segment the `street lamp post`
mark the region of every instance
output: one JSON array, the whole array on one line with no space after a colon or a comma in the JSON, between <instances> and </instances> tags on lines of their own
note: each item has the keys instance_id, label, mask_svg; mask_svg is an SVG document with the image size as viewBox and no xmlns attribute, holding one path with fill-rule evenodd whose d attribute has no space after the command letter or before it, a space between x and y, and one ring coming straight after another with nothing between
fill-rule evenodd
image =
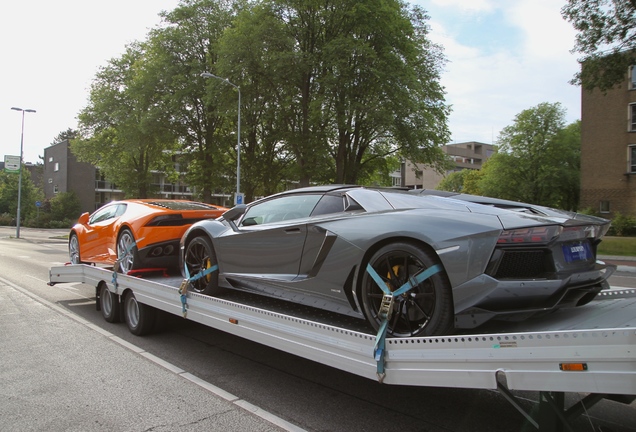
<instances>
[{"instance_id":1,"label":"street lamp post","mask_svg":"<svg viewBox=\"0 0 636 432\"><path fill-rule=\"evenodd\" d=\"M37 112L32 109L24 109L16 107L13 107L10 109L23 112L22 113L21 132L20 151L19 181L18 188L18 202L17 209L16 232L16 238L20 238L20 230L21 208L21 200L22 178L23 152L24 125L24 120L25 112L33 113Z\"/></svg>"},{"instance_id":2,"label":"street lamp post","mask_svg":"<svg viewBox=\"0 0 636 432\"><path fill-rule=\"evenodd\" d=\"M204 72L199 76L207 78L215 78L223 81L232 86L236 88L238 92L238 110L237 143L237 177L236 190L235 205L240 198L240 161L241 143L240 139L241 123L241 96L240 87L230 82L229 79L220 77L215 75L208 72Z\"/></svg>"}]
</instances>

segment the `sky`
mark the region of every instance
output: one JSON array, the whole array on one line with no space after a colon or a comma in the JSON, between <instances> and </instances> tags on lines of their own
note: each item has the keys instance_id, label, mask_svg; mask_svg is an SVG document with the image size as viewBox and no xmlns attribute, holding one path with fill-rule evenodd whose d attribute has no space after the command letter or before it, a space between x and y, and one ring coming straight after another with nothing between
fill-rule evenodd
<instances>
[{"instance_id":1,"label":"sky","mask_svg":"<svg viewBox=\"0 0 636 432\"><path fill-rule=\"evenodd\" d=\"M562 19L560 11L566 0L410 0L429 12L430 40L442 46L447 61L440 80L446 91L446 101L452 108L449 123L453 143L472 141L494 143L503 128L512 124L516 115L543 102L561 103L566 110L567 123L580 119L580 88L567 83L579 69L576 55L570 53L574 43L575 32L571 25ZM20 2L7 2L0 8L0 157L20 154L22 113L10 108L33 109L36 113L24 113L23 161L35 163L60 132L77 128L77 115L87 104L90 86L98 70L111 59L122 55L128 43L145 39L149 30L161 23L160 11L175 9L179 0L112 0L105 2L78 0L28 0Z\"/></svg>"}]
</instances>

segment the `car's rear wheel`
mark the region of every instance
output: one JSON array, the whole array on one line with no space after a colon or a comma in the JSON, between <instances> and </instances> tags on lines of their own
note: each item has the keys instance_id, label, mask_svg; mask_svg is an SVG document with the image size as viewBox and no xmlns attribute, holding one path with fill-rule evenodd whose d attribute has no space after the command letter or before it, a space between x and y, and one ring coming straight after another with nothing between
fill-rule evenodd
<instances>
[{"instance_id":1,"label":"car's rear wheel","mask_svg":"<svg viewBox=\"0 0 636 432\"><path fill-rule=\"evenodd\" d=\"M78 236L74 233L70 235L69 242L69 258L71 264L82 264L80 253L79 243Z\"/></svg>"},{"instance_id":2,"label":"car's rear wheel","mask_svg":"<svg viewBox=\"0 0 636 432\"><path fill-rule=\"evenodd\" d=\"M124 297L124 315L126 323L131 333L135 335L140 336L147 334L151 331L155 323L157 312L155 308L138 302L132 292L128 291Z\"/></svg>"},{"instance_id":3,"label":"car's rear wheel","mask_svg":"<svg viewBox=\"0 0 636 432\"><path fill-rule=\"evenodd\" d=\"M186 247L184 258L184 263L191 278L195 277L196 275L217 265L218 263L212 243L207 236L200 236L192 239ZM221 294L224 290L218 286L219 275L218 268L202 277L191 281L192 290L196 292L212 296Z\"/></svg>"},{"instance_id":4,"label":"car's rear wheel","mask_svg":"<svg viewBox=\"0 0 636 432\"><path fill-rule=\"evenodd\" d=\"M135 244L135 239L131 231L127 227L121 231L121 232L118 238L117 245L117 256L120 261L119 264L119 271L124 274L138 267L139 259L137 251L137 247Z\"/></svg>"},{"instance_id":5,"label":"car's rear wheel","mask_svg":"<svg viewBox=\"0 0 636 432\"><path fill-rule=\"evenodd\" d=\"M446 272L442 269L436 273L394 298L387 334L396 337L412 337L450 334L453 329L454 317L451 288ZM441 265L435 254L418 245L406 242L396 242L383 247L373 254L368 263L390 291L394 292L407 283L416 283L418 275L437 264ZM380 312L384 292L365 267L365 273L362 280L361 297L364 313L370 323L378 331L383 321Z\"/></svg>"},{"instance_id":6,"label":"car's rear wheel","mask_svg":"<svg viewBox=\"0 0 636 432\"><path fill-rule=\"evenodd\" d=\"M110 323L115 323L119 322L120 318L120 305L118 296L110 291L105 283L102 283L100 289L100 296L99 301L100 309L105 320Z\"/></svg>"}]
</instances>

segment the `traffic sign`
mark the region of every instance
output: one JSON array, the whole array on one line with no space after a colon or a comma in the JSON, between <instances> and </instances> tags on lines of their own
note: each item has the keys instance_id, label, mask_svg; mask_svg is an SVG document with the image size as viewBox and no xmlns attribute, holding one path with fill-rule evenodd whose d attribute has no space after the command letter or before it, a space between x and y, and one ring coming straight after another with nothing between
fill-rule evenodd
<instances>
[{"instance_id":1,"label":"traffic sign","mask_svg":"<svg viewBox=\"0 0 636 432\"><path fill-rule=\"evenodd\" d=\"M5 171L8 172L14 173L18 173L20 169L21 160L20 156L16 156L6 155L4 157Z\"/></svg>"}]
</instances>

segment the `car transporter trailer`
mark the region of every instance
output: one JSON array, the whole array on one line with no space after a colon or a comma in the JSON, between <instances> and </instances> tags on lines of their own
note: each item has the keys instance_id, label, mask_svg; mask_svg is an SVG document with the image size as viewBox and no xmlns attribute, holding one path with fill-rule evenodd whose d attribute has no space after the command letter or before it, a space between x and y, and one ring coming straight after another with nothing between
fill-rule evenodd
<instances>
[{"instance_id":1,"label":"car transporter trailer","mask_svg":"<svg viewBox=\"0 0 636 432\"><path fill-rule=\"evenodd\" d=\"M593 302L577 308L560 310L529 322L523 331L507 332L504 322L496 332L413 338L386 338L382 355L378 355L376 335L346 324L352 322L351 317L340 322L305 316L293 311L294 306L271 308L266 297L259 296L251 302L212 297L188 291L181 278L168 276L138 277L119 274L110 269L82 264L50 267L50 286L59 283L85 283L95 287L97 308L108 322L124 320L133 334L142 335L152 330L157 310L177 315L213 328L363 377L394 385L488 389L498 390L538 431L561 431L593 404L605 398L629 404L636 398L636 289L613 289L601 292ZM522 408L511 390L539 391L539 413L534 418ZM565 396L567 392L586 393L585 397L571 407L565 407Z\"/></svg>"}]
</instances>

